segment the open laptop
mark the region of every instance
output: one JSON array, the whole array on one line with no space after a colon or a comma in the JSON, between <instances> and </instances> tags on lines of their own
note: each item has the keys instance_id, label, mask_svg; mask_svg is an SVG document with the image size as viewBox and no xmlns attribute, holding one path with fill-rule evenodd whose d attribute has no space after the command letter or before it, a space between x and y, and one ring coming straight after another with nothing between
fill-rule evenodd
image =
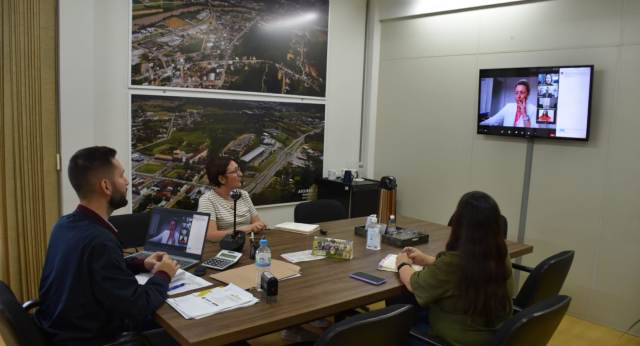
<instances>
[{"instance_id":1,"label":"open laptop","mask_svg":"<svg viewBox=\"0 0 640 346\"><path fill-rule=\"evenodd\" d=\"M201 261L210 215L206 213L176 209L158 208L154 208L151 212L151 217L144 246L144 251L129 256L133 256L145 258L155 252L162 251L167 253L180 264L180 268L185 269Z\"/></svg>"}]
</instances>

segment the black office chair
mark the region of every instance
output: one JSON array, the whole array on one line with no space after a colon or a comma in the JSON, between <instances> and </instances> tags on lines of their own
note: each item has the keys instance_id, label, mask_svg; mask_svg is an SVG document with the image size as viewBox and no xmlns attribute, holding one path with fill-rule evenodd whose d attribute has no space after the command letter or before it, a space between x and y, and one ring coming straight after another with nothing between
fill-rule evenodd
<instances>
[{"instance_id":1,"label":"black office chair","mask_svg":"<svg viewBox=\"0 0 640 346\"><path fill-rule=\"evenodd\" d=\"M305 202L296 205L294 211L294 222L307 223L313 224L321 222L343 219L347 218L347 212L342 204L338 201L327 199L321 199L313 201Z\"/></svg>"},{"instance_id":2,"label":"black office chair","mask_svg":"<svg viewBox=\"0 0 640 346\"><path fill-rule=\"evenodd\" d=\"M109 217L109 221L118 231L118 237L122 244L123 248L129 248L142 247L146 240L146 236L150 221L151 214L147 212L143 213L137 213L133 214L117 215Z\"/></svg>"},{"instance_id":3,"label":"black office chair","mask_svg":"<svg viewBox=\"0 0 640 346\"><path fill-rule=\"evenodd\" d=\"M497 331L495 337L488 345L491 346L543 346L547 344L556 330L567 310L571 301L570 297L561 295L552 297L537 303L518 313L503 323ZM416 338L421 341L426 345L433 346L445 346L449 344L435 337L420 335L411 330L411 337Z\"/></svg>"},{"instance_id":4,"label":"black office chair","mask_svg":"<svg viewBox=\"0 0 640 346\"><path fill-rule=\"evenodd\" d=\"M575 252L572 250L567 250L551 256L544 260L534 268L532 268L516 263L512 263L512 267L517 270L528 272L529 274L520 290L514 299L514 312L520 311L536 303L559 294L560 291L571 267Z\"/></svg>"},{"instance_id":5,"label":"black office chair","mask_svg":"<svg viewBox=\"0 0 640 346\"><path fill-rule=\"evenodd\" d=\"M318 346L342 346L361 345L384 346L405 345L409 335L409 330L414 321L415 313L413 306L406 304L399 304L353 316L335 324L325 331L313 345Z\"/></svg>"},{"instance_id":6,"label":"black office chair","mask_svg":"<svg viewBox=\"0 0 640 346\"><path fill-rule=\"evenodd\" d=\"M48 345L45 333L38 327L29 311L39 306L39 301L29 301L21 305L8 285L0 280L0 334L6 345L44 346ZM151 342L148 336L135 332L124 332L115 341L104 346L150 346Z\"/></svg>"},{"instance_id":7,"label":"black office chair","mask_svg":"<svg viewBox=\"0 0 640 346\"><path fill-rule=\"evenodd\" d=\"M0 281L0 334L7 345L23 345L44 346L48 344L42 332L35 323L31 316L27 311L37 306L37 303L29 302L25 304L25 307L21 306L11 289L2 281Z\"/></svg>"},{"instance_id":8,"label":"black office chair","mask_svg":"<svg viewBox=\"0 0 640 346\"><path fill-rule=\"evenodd\" d=\"M503 236L506 240L507 237L508 227L508 222L505 216L504 215L500 215L499 224L500 229L503 234ZM451 227L453 219L453 215L452 215L449 221L447 226Z\"/></svg>"}]
</instances>

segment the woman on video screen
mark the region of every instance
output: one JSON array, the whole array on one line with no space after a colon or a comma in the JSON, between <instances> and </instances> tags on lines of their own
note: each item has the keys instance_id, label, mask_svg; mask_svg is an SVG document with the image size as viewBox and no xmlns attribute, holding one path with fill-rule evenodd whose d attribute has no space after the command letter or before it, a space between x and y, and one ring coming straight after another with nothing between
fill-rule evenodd
<instances>
[{"instance_id":1,"label":"woman on video screen","mask_svg":"<svg viewBox=\"0 0 640 346\"><path fill-rule=\"evenodd\" d=\"M531 120L535 118L536 110L536 105L526 102L530 93L530 87L528 81L521 79L516 83L515 90L515 102L506 104L500 111L493 116L481 122L480 125L497 126L522 127L536 127L535 121Z\"/></svg>"}]
</instances>

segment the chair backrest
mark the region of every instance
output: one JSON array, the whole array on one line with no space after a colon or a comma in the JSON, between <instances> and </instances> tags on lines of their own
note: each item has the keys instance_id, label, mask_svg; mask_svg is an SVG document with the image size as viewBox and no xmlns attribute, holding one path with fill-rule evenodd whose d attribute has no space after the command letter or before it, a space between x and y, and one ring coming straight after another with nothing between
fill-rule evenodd
<instances>
[{"instance_id":1,"label":"chair backrest","mask_svg":"<svg viewBox=\"0 0 640 346\"><path fill-rule=\"evenodd\" d=\"M299 203L294 210L294 222L307 223L313 224L321 222L343 219L347 218L347 212L342 204L338 201L327 199L320 199L314 201Z\"/></svg>"},{"instance_id":2,"label":"chair backrest","mask_svg":"<svg viewBox=\"0 0 640 346\"><path fill-rule=\"evenodd\" d=\"M515 315L505 322L498 330L494 339L490 344L492 346L506 346L510 345L527 346L543 346L547 344L560 323L569 306L571 299L570 297L561 295L552 297L537 303L522 311Z\"/></svg>"},{"instance_id":3,"label":"chair backrest","mask_svg":"<svg viewBox=\"0 0 640 346\"><path fill-rule=\"evenodd\" d=\"M336 346L369 345L374 346L378 345L383 346L405 345L409 335L409 331L414 322L415 314L413 306L406 304L399 304L353 316L335 324L323 333L320 338L316 341L315 346L323 346L327 345Z\"/></svg>"},{"instance_id":4,"label":"chair backrest","mask_svg":"<svg viewBox=\"0 0 640 346\"><path fill-rule=\"evenodd\" d=\"M527 278L514 300L514 305L522 309L524 309L536 303L559 294L560 291L571 267L575 252L572 250L567 250L554 255L544 260L534 268Z\"/></svg>"},{"instance_id":5,"label":"chair backrest","mask_svg":"<svg viewBox=\"0 0 640 346\"><path fill-rule=\"evenodd\" d=\"M143 213L119 215L109 217L109 221L118 231L118 236L124 248L142 247L146 240L146 236L150 222L151 214L147 212Z\"/></svg>"},{"instance_id":6,"label":"chair backrest","mask_svg":"<svg viewBox=\"0 0 640 346\"><path fill-rule=\"evenodd\" d=\"M33 345L35 346L46 345L46 341L42 332L35 323L31 316L24 310L11 290L4 282L0 281L0 333L2 337L7 345Z\"/></svg>"}]
</instances>

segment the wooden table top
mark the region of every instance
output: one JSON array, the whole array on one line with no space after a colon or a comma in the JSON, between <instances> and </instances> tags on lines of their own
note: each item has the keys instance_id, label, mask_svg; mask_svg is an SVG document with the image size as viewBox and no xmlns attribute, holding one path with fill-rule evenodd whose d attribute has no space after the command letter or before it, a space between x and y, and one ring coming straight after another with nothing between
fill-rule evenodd
<instances>
[{"instance_id":1,"label":"wooden table top","mask_svg":"<svg viewBox=\"0 0 640 346\"><path fill-rule=\"evenodd\" d=\"M255 305L222 313L198 320L186 320L166 303L156 312L156 320L177 340L182 344L195 345L223 344L256 337L289 327L335 314L345 310L377 302L401 293L402 285L398 279L396 273L376 270L377 263L389 253L398 253L401 249L384 244L380 251L367 250L365 246L366 240L354 234L354 227L364 223L364 218L357 218L322 223L321 227L328 232L327 237L354 240L354 258L350 260L327 259L297 263L301 268L302 276L279 282L278 302L267 304L264 299ZM398 216L398 226L421 230L430 235L430 243L416 246L426 253L434 256L444 250L450 231L449 227L413 218ZM310 249L314 235L306 235L270 229L266 234L272 253L272 258L283 260L279 254ZM386 284L375 286L350 278L349 274L357 271L363 271L387 279ZM533 246L507 241L509 254L513 258L533 252ZM206 242L203 260L212 257L219 251L218 244ZM255 263L249 258L249 242L247 241L241 260L234 267ZM216 270L209 269L203 278L222 285L208 276Z\"/></svg>"}]
</instances>

